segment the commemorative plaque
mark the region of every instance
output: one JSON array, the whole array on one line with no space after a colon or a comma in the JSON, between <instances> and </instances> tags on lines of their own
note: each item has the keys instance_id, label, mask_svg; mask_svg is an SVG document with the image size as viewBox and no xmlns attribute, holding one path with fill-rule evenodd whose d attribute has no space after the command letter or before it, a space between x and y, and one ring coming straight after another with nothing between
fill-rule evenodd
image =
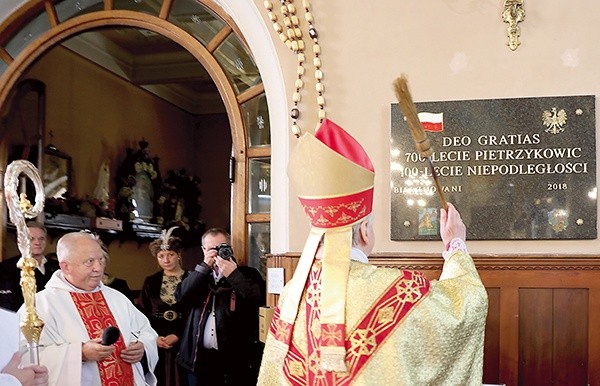
<instances>
[{"instance_id":1,"label":"commemorative plaque","mask_svg":"<svg viewBox=\"0 0 600 386\"><path fill-rule=\"evenodd\" d=\"M473 240L538 239L597 239L595 101L595 96L567 96L530 98L430 102L415 103L434 152L430 158L440 181L444 197L458 208L467 227L467 238ZM428 161L417 152L409 129L397 104L391 104L391 240L426 240L439 239L439 210L441 206Z\"/></svg>"}]
</instances>

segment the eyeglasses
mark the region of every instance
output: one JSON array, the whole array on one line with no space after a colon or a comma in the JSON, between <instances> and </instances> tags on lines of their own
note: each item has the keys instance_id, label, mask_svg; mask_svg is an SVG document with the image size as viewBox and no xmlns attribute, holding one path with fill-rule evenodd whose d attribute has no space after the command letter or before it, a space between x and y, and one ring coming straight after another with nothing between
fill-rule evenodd
<instances>
[{"instance_id":1,"label":"eyeglasses","mask_svg":"<svg viewBox=\"0 0 600 386\"><path fill-rule=\"evenodd\" d=\"M87 267L91 267L95 265L94 264L96 261L102 267L106 266L107 260L105 257L101 257L99 258L90 258L84 261L82 264Z\"/></svg>"}]
</instances>

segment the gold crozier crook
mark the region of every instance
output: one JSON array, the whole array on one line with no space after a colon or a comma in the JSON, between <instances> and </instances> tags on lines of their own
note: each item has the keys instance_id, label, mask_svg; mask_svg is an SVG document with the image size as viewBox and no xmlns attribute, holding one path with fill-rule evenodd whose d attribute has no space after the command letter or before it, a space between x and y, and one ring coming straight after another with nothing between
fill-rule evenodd
<instances>
[{"instance_id":1,"label":"gold crozier crook","mask_svg":"<svg viewBox=\"0 0 600 386\"><path fill-rule=\"evenodd\" d=\"M28 161L18 159L7 166L4 182L4 189L11 222L15 225L17 233L17 242L21 255L17 265L21 270L21 276L20 283L23 295L25 308L25 315L21 322L21 330L26 339L31 363L39 364L39 340L44 324L37 314L35 307L35 296L37 291L34 271L39 263L32 257L30 245L30 233L26 225L26 218L33 218L43 211L45 197L42 182L37 169ZM35 205L31 205L25 194L19 195L17 191L20 174L24 174L32 180L35 188Z\"/></svg>"}]
</instances>

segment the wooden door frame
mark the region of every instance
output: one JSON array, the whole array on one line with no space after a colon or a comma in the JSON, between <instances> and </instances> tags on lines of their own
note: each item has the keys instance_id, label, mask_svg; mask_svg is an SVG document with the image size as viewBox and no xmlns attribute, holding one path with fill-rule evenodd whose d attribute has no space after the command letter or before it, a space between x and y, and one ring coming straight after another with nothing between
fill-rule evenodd
<instances>
[{"instance_id":1,"label":"wooden door frame","mask_svg":"<svg viewBox=\"0 0 600 386\"><path fill-rule=\"evenodd\" d=\"M247 139L239 101L245 99L244 95L237 96L225 73L208 47L217 48L210 41L206 48L187 32L166 20L167 15L162 11L159 17L138 12L122 10L105 10L86 14L58 23L56 16L49 12L50 18L54 20L50 29L31 42L16 58L11 58L3 48L0 58L10 64L0 77L0 106L4 105L10 92L27 68L38 58L65 39L95 28L109 26L126 26L146 29L162 35L176 42L189 51L207 71L215 83L225 106L230 125L236 177L232 185L231 214L230 221L233 247L242 263L246 263L247 249L246 206L248 189L247 172ZM31 3L27 3L8 18L0 27L0 31L14 31L19 23L35 12ZM238 29L231 27L232 21L229 17L222 17L227 23L230 32L234 32L243 41ZM222 35L217 34L214 39L225 39ZM0 240L0 248L3 248L4 236ZM0 204L0 211L4 205L3 200ZM219 10L219 16L223 15L223 11ZM4 171L5 165L0 165Z\"/></svg>"}]
</instances>

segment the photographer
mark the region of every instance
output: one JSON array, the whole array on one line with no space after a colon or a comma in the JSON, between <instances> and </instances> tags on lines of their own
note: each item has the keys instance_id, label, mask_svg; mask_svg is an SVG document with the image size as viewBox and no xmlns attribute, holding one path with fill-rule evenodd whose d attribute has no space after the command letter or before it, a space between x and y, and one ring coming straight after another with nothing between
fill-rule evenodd
<instances>
[{"instance_id":1,"label":"photographer","mask_svg":"<svg viewBox=\"0 0 600 386\"><path fill-rule=\"evenodd\" d=\"M262 344L258 339L258 308L265 303L265 283L257 269L237 265L234 253L230 246L230 236L224 229L213 228L208 230L202 237L202 247L205 259L179 285L175 294L177 301L182 302L192 308L183 334L178 357L178 363L189 370L189 386L200 384L215 386L224 385L255 385L262 354Z\"/></svg>"}]
</instances>

